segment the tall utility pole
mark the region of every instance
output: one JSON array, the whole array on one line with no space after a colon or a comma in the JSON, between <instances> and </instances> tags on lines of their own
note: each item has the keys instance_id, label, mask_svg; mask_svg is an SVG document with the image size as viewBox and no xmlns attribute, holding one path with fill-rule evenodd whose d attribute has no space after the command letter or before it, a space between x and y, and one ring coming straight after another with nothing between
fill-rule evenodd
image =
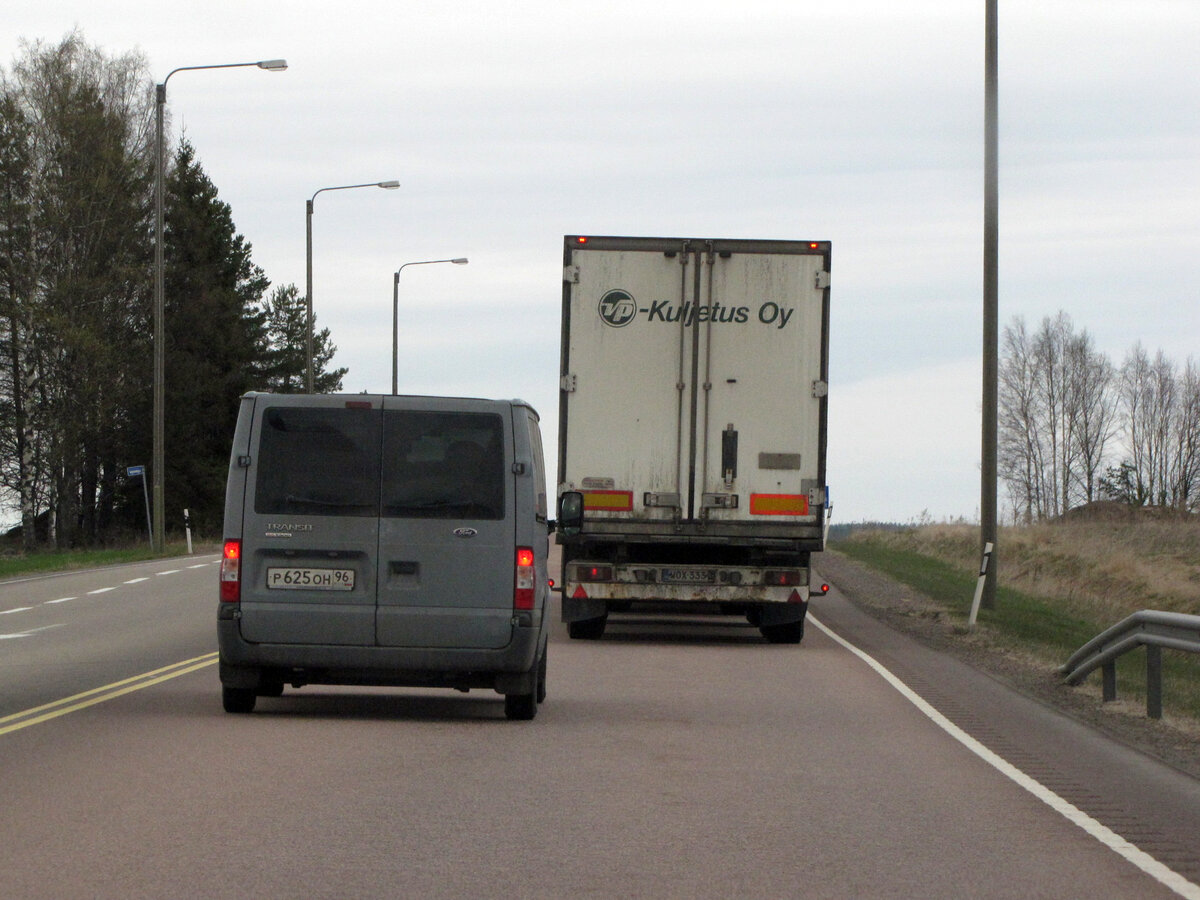
<instances>
[{"instance_id":1,"label":"tall utility pole","mask_svg":"<svg viewBox=\"0 0 1200 900\"><path fill-rule=\"evenodd\" d=\"M983 361L981 487L981 528L980 551L982 556L988 544L993 547L985 577L981 605L989 609L996 607L997 569L998 425L998 147L997 0L986 0L985 101L984 258L983 297Z\"/></svg>"}]
</instances>

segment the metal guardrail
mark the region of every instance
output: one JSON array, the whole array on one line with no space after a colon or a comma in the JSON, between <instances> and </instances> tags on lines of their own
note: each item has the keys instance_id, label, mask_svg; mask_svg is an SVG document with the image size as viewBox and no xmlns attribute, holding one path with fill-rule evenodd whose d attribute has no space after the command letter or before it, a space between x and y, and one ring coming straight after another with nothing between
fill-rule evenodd
<instances>
[{"instance_id":1,"label":"metal guardrail","mask_svg":"<svg viewBox=\"0 0 1200 900\"><path fill-rule=\"evenodd\" d=\"M1200 654L1200 616L1142 609L1098 635L1073 654L1060 669L1069 685L1077 685L1096 668L1102 668L1104 702L1116 700L1116 659L1123 654L1144 645L1147 651L1147 716L1158 719L1162 717L1162 647Z\"/></svg>"}]
</instances>

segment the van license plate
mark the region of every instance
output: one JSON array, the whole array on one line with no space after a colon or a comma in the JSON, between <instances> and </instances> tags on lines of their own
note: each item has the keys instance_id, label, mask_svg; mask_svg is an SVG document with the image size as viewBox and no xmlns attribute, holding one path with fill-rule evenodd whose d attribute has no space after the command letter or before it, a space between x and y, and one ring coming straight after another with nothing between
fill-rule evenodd
<instances>
[{"instance_id":1,"label":"van license plate","mask_svg":"<svg viewBox=\"0 0 1200 900\"><path fill-rule=\"evenodd\" d=\"M292 567L269 567L266 572L266 588L272 589L353 591L356 572L352 569Z\"/></svg>"},{"instance_id":2,"label":"van license plate","mask_svg":"<svg viewBox=\"0 0 1200 900\"><path fill-rule=\"evenodd\" d=\"M709 584L714 583L716 579L715 570L710 568L702 568L689 567L685 568L661 568L660 573L660 582L665 583L692 584Z\"/></svg>"}]
</instances>

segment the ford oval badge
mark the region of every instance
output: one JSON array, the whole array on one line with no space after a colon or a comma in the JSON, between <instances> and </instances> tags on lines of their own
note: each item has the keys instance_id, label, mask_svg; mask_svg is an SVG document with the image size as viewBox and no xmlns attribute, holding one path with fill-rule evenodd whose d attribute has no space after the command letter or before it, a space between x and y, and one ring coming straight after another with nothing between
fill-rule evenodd
<instances>
[{"instance_id":1,"label":"ford oval badge","mask_svg":"<svg viewBox=\"0 0 1200 900\"><path fill-rule=\"evenodd\" d=\"M478 533L476 529L468 527L461 527L455 529L453 532L454 535L461 538L469 538L474 536Z\"/></svg>"}]
</instances>

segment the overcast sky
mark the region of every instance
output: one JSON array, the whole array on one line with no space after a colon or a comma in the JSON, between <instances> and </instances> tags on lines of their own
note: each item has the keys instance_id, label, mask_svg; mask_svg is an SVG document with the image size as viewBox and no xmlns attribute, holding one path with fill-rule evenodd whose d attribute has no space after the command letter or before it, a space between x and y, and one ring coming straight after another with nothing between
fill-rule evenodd
<instances>
[{"instance_id":1,"label":"overcast sky","mask_svg":"<svg viewBox=\"0 0 1200 900\"><path fill-rule=\"evenodd\" d=\"M275 74L252 68L177 73L167 84L171 137L187 136L271 283L305 285L305 201L321 187L399 179L400 191L365 189L320 193L314 211L314 303L319 327L330 327L348 390L390 391L392 274L405 262L467 255L469 266L413 266L400 276L401 392L524 397L541 411L548 444L556 437L562 235L571 233L833 241L829 474L835 521L977 518L979 506L983 187L984 0L603 2L193 2L151 3L6 0L0 62L9 71L21 40L57 42L73 29L111 56L138 50L156 82L176 68L285 57L289 71ZM1135 341L1182 362L1200 354L1200 2L1185 0L1000 0L1000 325L1022 315L1031 325L1064 310L1118 366Z\"/></svg>"}]
</instances>

